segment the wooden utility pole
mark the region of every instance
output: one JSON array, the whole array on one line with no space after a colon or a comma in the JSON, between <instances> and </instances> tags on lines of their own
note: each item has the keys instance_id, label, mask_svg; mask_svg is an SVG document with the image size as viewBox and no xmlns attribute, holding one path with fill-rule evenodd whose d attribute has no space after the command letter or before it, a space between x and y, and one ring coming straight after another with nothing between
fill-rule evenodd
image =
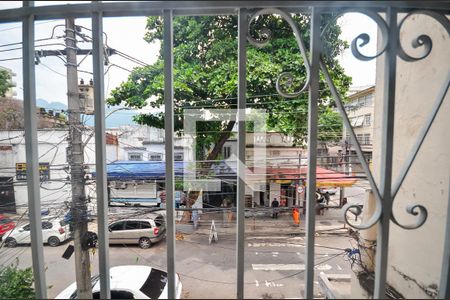
<instances>
[{"instance_id":1,"label":"wooden utility pole","mask_svg":"<svg viewBox=\"0 0 450 300\"><path fill-rule=\"evenodd\" d=\"M71 209L74 239L75 257L75 264L77 288L77 299L92 299L92 295L90 265L90 260L88 248L83 245L87 230L87 209L85 192L84 163L84 148L82 138L81 110L78 85L77 66L77 54L75 28L75 23L73 18L66 19L66 32L65 36L67 65L68 111L69 122L68 155L71 176L72 198L72 202Z\"/></svg>"}]
</instances>

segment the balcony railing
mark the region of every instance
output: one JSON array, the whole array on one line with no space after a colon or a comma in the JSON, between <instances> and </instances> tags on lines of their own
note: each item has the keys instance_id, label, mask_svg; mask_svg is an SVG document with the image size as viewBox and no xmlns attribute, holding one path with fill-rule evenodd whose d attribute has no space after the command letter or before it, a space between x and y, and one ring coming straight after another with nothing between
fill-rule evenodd
<instances>
[{"instance_id":1,"label":"balcony railing","mask_svg":"<svg viewBox=\"0 0 450 300\"><path fill-rule=\"evenodd\" d=\"M412 62L425 58L431 51L431 39L420 35L415 45L426 49L426 53L417 59L409 56L397 41L403 20L415 14L425 14L439 22L449 33L450 29L448 15L450 8L446 2L434 1L409 2L405 1L238 1L156 1L140 2L90 3L33 7L33 1L24 1L23 8L0 10L0 23L11 22L23 22L23 59L26 147L28 194L31 228L33 266L37 298L47 298L47 291L43 261L39 173L36 124L35 41L34 25L36 21L66 18L92 18L95 115L96 157L99 245L99 262L101 298L110 298L108 244L108 204L106 187L104 85L103 54L103 19L107 17L140 16L162 16L164 20L165 96L165 117L167 213L167 261L169 298L175 298L175 247L174 196L174 177L173 42L173 16L188 15L213 15L226 14L238 16L238 106L242 111L246 106L246 47L248 43L262 47L270 35L258 40L248 35L252 19L269 14L279 14L292 28L308 75L301 90L309 90L308 159L307 208L315 207L317 140L317 111L319 87L319 71L323 74L350 136L376 199L376 209L371 218L357 228L364 230L378 223L379 232L376 251L376 273L374 298L385 298L390 221L406 229L417 229L426 221L427 211L424 206L417 204L408 208L406 212L417 217L417 222L410 226L403 225L392 215L392 204L430 128L448 90L448 83L443 89L424 128L421 132L396 181L392 179L393 143L396 62L397 58ZM373 56L363 55L360 50L368 41L368 35L362 34L352 42L351 48L355 58L366 61L385 55L386 59L384 70L384 93L382 129L382 140L381 183L376 183L348 118L339 94L322 59L320 23L322 14L341 15L348 12L358 12L367 15L376 23L381 34L379 51ZM245 183L238 180L237 224L236 297L240 299L244 298L244 217ZM306 228L306 251L305 298L313 298L315 209L307 209ZM291 13L305 13L311 15L311 38L309 42L303 41L296 25L291 18ZM448 272L448 242L443 270L439 296L449 299ZM241 120L238 127L238 158L245 163L245 123ZM287 98L295 97L300 92L290 92L277 83L278 93ZM279 76L283 80L292 79L292 74L284 73ZM239 165L238 176L243 179L245 170ZM360 207L354 206L348 208L361 212Z\"/></svg>"}]
</instances>

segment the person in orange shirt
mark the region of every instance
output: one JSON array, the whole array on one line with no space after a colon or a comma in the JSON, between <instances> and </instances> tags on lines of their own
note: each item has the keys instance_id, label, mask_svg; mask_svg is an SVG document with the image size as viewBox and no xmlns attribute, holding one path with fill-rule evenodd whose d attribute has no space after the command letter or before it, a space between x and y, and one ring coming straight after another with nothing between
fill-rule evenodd
<instances>
[{"instance_id":1,"label":"person in orange shirt","mask_svg":"<svg viewBox=\"0 0 450 300\"><path fill-rule=\"evenodd\" d=\"M300 216L298 208L293 208L292 213L292 217L295 225L299 225L300 223Z\"/></svg>"}]
</instances>

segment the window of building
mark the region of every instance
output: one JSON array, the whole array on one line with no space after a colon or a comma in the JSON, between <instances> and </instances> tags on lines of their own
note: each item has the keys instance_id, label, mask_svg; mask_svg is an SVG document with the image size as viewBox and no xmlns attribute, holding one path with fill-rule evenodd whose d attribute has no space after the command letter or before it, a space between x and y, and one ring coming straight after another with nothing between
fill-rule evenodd
<instances>
[{"instance_id":1,"label":"window of building","mask_svg":"<svg viewBox=\"0 0 450 300\"><path fill-rule=\"evenodd\" d=\"M141 153L136 153L132 152L134 153L128 153L128 160L133 161L142 161L143 159L143 154Z\"/></svg>"},{"instance_id":2,"label":"window of building","mask_svg":"<svg viewBox=\"0 0 450 300\"><path fill-rule=\"evenodd\" d=\"M373 105L373 101L374 95L372 94L365 96L365 106L371 106Z\"/></svg>"},{"instance_id":3,"label":"window of building","mask_svg":"<svg viewBox=\"0 0 450 300\"><path fill-rule=\"evenodd\" d=\"M231 148L230 146L227 146L223 147L223 158L226 159L230 157L231 155Z\"/></svg>"},{"instance_id":4,"label":"window of building","mask_svg":"<svg viewBox=\"0 0 450 300\"><path fill-rule=\"evenodd\" d=\"M152 161L162 161L162 155L160 154L152 154L149 156L149 160Z\"/></svg>"},{"instance_id":5,"label":"window of building","mask_svg":"<svg viewBox=\"0 0 450 300\"><path fill-rule=\"evenodd\" d=\"M365 105L365 97L361 97L359 98L358 99L358 106L360 107L364 107Z\"/></svg>"},{"instance_id":6,"label":"window of building","mask_svg":"<svg viewBox=\"0 0 450 300\"><path fill-rule=\"evenodd\" d=\"M355 118L354 123L355 124L351 124L355 127L359 127L363 125L364 120L364 116L359 116Z\"/></svg>"},{"instance_id":7,"label":"window of building","mask_svg":"<svg viewBox=\"0 0 450 300\"><path fill-rule=\"evenodd\" d=\"M184 154L182 153L175 153L174 156L174 160L177 161L183 161L184 159Z\"/></svg>"},{"instance_id":8,"label":"window of building","mask_svg":"<svg viewBox=\"0 0 450 300\"><path fill-rule=\"evenodd\" d=\"M280 151L279 150L276 150L272 151L272 156L274 156L275 157L280 155Z\"/></svg>"},{"instance_id":9,"label":"window of building","mask_svg":"<svg viewBox=\"0 0 450 300\"><path fill-rule=\"evenodd\" d=\"M363 144L367 145L371 145L371 141L370 134L364 134L363 139Z\"/></svg>"},{"instance_id":10,"label":"window of building","mask_svg":"<svg viewBox=\"0 0 450 300\"><path fill-rule=\"evenodd\" d=\"M364 126L371 126L371 114L367 114L365 115L364 116Z\"/></svg>"},{"instance_id":11,"label":"window of building","mask_svg":"<svg viewBox=\"0 0 450 300\"><path fill-rule=\"evenodd\" d=\"M362 144L363 144L363 134L357 134L356 136L359 143Z\"/></svg>"}]
</instances>

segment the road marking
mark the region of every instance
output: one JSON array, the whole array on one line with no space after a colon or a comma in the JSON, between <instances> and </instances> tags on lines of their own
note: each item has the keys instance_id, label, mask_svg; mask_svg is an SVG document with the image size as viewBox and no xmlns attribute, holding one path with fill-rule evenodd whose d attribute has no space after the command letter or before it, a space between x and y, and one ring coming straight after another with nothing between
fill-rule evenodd
<instances>
[{"instance_id":1,"label":"road marking","mask_svg":"<svg viewBox=\"0 0 450 300\"><path fill-rule=\"evenodd\" d=\"M341 266L337 264L336 267L337 265L338 270L342 270L342 267Z\"/></svg>"},{"instance_id":2,"label":"road marking","mask_svg":"<svg viewBox=\"0 0 450 300\"><path fill-rule=\"evenodd\" d=\"M272 252L272 256L275 257L277 257L279 253L280 252Z\"/></svg>"},{"instance_id":3,"label":"road marking","mask_svg":"<svg viewBox=\"0 0 450 300\"><path fill-rule=\"evenodd\" d=\"M305 270L305 265L303 264L252 264L253 271L254 270L270 271L285 270Z\"/></svg>"},{"instance_id":4,"label":"road marking","mask_svg":"<svg viewBox=\"0 0 450 300\"><path fill-rule=\"evenodd\" d=\"M255 286L258 287L259 287L259 283L258 280L255 280Z\"/></svg>"},{"instance_id":5,"label":"road marking","mask_svg":"<svg viewBox=\"0 0 450 300\"><path fill-rule=\"evenodd\" d=\"M251 242L253 243L248 243L248 247L287 247L297 247L295 248L306 247L303 245L294 244L284 243L276 243L267 242L269 243L263 242L260 243L256 242Z\"/></svg>"},{"instance_id":6,"label":"road marking","mask_svg":"<svg viewBox=\"0 0 450 300\"><path fill-rule=\"evenodd\" d=\"M320 270L322 271L327 270L331 270L332 268L330 265L326 264L324 265L319 265L315 267L316 270Z\"/></svg>"},{"instance_id":7,"label":"road marking","mask_svg":"<svg viewBox=\"0 0 450 300\"><path fill-rule=\"evenodd\" d=\"M269 281L265 280L265 286L268 287L283 287L284 285L285 284L277 283L276 283L272 281L268 282Z\"/></svg>"},{"instance_id":8,"label":"road marking","mask_svg":"<svg viewBox=\"0 0 450 300\"><path fill-rule=\"evenodd\" d=\"M252 269L256 271L281 271L294 270L301 271L305 270L305 265L303 264L252 264ZM319 265L314 268L317 270L324 271L333 269L330 265L326 264L324 265Z\"/></svg>"},{"instance_id":9,"label":"road marking","mask_svg":"<svg viewBox=\"0 0 450 300\"><path fill-rule=\"evenodd\" d=\"M247 240L256 239L254 240L263 239L261 240L268 239L286 239L286 237L280 236L255 236L253 237L246 237Z\"/></svg>"}]
</instances>

